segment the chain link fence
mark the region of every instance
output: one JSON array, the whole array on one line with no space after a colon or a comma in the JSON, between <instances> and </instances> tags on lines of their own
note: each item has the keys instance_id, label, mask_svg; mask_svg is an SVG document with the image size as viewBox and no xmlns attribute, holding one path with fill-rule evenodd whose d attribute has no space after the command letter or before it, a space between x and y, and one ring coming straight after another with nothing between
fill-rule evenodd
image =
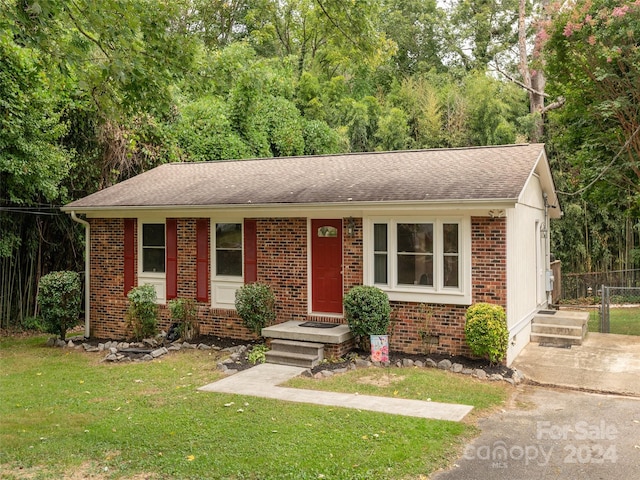
<instances>
[{"instance_id":1,"label":"chain link fence","mask_svg":"<svg viewBox=\"0 0 640 480\"><path fill-rule=\"evenodd\" d=\"M561 279L561 299L567 303L583 303L599 295L602 285L621 287L636 287L640 288L640 269L627 269L602 272L578 273L563 273Z\"/></svg>"},{"instance_id":2,"label":"chain link fence","mask_svg":"<svg viewBox=\"0 0 640 480\"><path fill-rule=\"evenodd\" d=\"M600 315L600 333L611 333L611 307L620 308L629 308L628 312L635 312L635 310L630 310L635 306L640 308L640 287L619 287L602 285L598 292L601 297ZM623 322L630 324L625 326L631 334L639 334L635 332L640 331L640 313L637 314L633 313L631 315L627 315Z\"/></svg>"}]
</instances>

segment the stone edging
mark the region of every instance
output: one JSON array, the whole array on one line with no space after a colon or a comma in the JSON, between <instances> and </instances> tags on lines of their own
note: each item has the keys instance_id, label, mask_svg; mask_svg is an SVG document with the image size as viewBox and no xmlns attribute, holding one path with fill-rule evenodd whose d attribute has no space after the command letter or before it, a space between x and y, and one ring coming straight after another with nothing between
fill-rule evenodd
<instances>
[{"instance_id":1,"label":"stone edging","mask_svg":"<svg viewBox=\"0 0 640 480\"><path fill-rule=\"evenodd\" d=\"M361 358L357 358L346 367L333 370L323 370L314 374L309 368L301 375L319 379L333 376L335 374L345 373L350 370L374 367L386 367L409 368L413 367L424 368L436 368L458 374L468 375L482 380L497 381L504 381L512 385L516 385L522 383L525 379L524 374L515 369L512 369L512 377L505 377L500 374L487 374L482 368L465 368L461 363L452 363L449 359L444 359L438 362L428 357L424 362L405 358L394 363L388 362L373 362L369 360Z\"/></svg>"}]
</instances>

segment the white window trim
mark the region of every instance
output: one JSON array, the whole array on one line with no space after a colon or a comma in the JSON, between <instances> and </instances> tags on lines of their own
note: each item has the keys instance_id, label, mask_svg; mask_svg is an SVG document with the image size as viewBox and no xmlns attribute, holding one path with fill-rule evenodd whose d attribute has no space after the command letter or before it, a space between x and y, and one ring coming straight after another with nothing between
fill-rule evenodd
<instances>
[{"instance_id":1,"label":"white window trim","mask_svg":"<svg viewBox=\"0 0 640 480\"><path fill-rule=\"evenodd\" d=\"M391 301L398 301L463 305L470 305L472 296L471 279L471 222L470 217L412 217L364 217L363 262L363 280L366 285L375 285L387 293ZM397 227L398 223L433 223L435 235L434 250L434 279L433 286L409 285L402 285L397 283ZM455 223L459 225L459 287L443 287L443 237L442 226L447 223ZM388 237L387 256L388 283L384 285L374 283L374 227L375 223L386 223L388 227L387 233Z\"/></svg>"},{"instance_id":2,"label":"white window trim","mask_svg":"<svg viewBox=\"0 0 640 480\"><path fill-rule=\"evenodd\" d=\"M138 272L137 285L142 285L149 284L153 285L156 291L157 298L156 303L161 305L165 305L167 301L166 296L166 217L144 217L137 219L137 271ZM143 272L143 224L164 224L165 228L165 272Z\"/></svg>"},{"instance_id":3,"label":"white window trim","mask_svg":"<svg viewBox=\"0 0 640 480\"><path fill-rule=\"evenodd\" d=\"M210 254L211 262L210 267L211 289L212 294L211 303L212 308L229 309L235 310L235 292L244 285L244 254L244 237L245 233L244 224L244 219L231 218L219 219L210 219ZM217 275L216 235L216 225L222 223L231 223L240 224L242 233L241 237L242 247L241 253L242 265L242 276L221 275Z\"/></svg>"}]
</instances>

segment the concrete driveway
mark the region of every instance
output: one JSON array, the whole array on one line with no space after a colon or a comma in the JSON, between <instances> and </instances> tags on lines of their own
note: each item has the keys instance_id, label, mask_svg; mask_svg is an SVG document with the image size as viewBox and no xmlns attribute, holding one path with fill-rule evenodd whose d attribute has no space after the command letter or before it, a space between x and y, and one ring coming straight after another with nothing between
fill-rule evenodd
<instances>
[{"instance_id":1,"label":"concrete driveway","mask_svg":"<svg viewBox=\"0 0 640 480\"><path fill-rule=\"evenodd\" d=\"M569 348L542 347L535 343L529 343L511 366L522 372L528 380L540 385L557 386L594 392L611 393L636 396L640 396L640 336L605 334L590 332L586 337L582 345Z\"/></svg>"},{"instance_id":2,"label":"concrete driveway","mask_svg":"<svg viewBox=\"0 0 640 480\"><path fill-rule=\"evenodd\" d=\"M493 480L556 479L588 480L597 479L640 479L640 398L597 394L545 388L526 385L519 388L509 407L502 411L480 421L481 435L466 447L462 455L451 470L434 474L430 478L434 480L466 480L489 479Z\"/></svg>"}]
</instances>

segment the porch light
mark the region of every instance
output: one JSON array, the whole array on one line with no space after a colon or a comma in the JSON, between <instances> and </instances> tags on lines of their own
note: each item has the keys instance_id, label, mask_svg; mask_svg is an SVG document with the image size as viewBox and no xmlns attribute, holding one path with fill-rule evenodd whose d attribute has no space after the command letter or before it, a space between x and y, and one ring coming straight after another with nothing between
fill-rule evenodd
<instances>
[{"instance_id":1,"label":"porch light","mask_svg":"<svg viewBox=\"0 0 640 480\"><path fill-rule=\"evenodd\" d=\"M347 235L351 237L352 236L354 235L355 231L355 222L352 216L347 219L348 224L347 225Z\"/></svg>"}]
</instances>

